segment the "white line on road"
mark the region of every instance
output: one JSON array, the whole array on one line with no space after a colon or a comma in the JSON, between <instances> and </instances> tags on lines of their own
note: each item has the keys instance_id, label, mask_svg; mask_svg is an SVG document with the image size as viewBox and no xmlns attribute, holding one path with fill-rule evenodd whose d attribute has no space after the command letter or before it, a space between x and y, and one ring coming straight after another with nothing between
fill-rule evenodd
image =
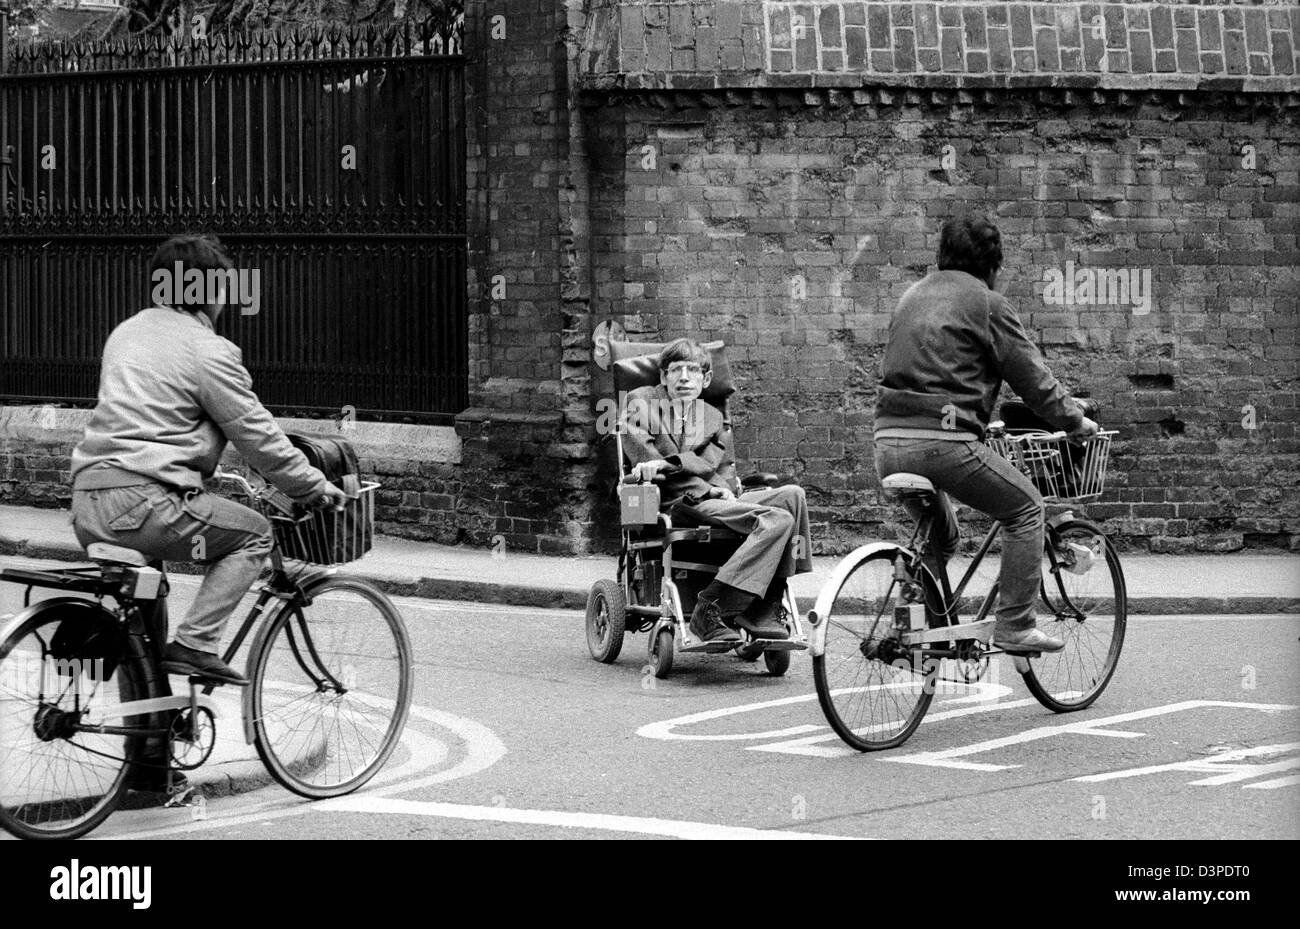
<instances>
[{"instance_id":1,"label":"white line on road","mask_svg":"<svg viewBox=\"0 0 1300 929\"><path fill-rule=\"evenodd\" d=\"M839 739L838 735L832 733L758 746L752 746L747 750L831 758L852 756L862 754L856 750L840 744L827 746L816 744ZM972 706L927 714L925 725L941 720L1026 706L1037 705L1038 701L1033 697L1018 700L991 704L982 703ZM962 702L970 698L963 698L949 703Z\"/></svg>"},{"instance_id":2,"label":"white line on road","mask_svg":"<svg viewBox=\"0 0 1300 929\"><path fill-rule=\"evenodd\" d=\"M804 724L783 729L733 734L683 734L675 730L689 725L780 706L811 702L819 698L813 693L693 713L668 720L644 725L636 731L637 736L659 740L682 741L754 741L787 737L825 731L828 726ZM950 686L971 689L972 694L945 701L945 704L976 702L989 705L1012 691L1004 685L979 682L974 684L954 684ZM937 714L932 718L943 718L944 714Z\"/></svg>"},{"instance_id":3,"label":"white line on road","mask_svg":"<svg viewBox=\"0 0 1300 929\"><path fill-rule=\"evenodd\" d=\"M380 815L423 816L485 822L494 822L630 833L696 840L844 840L852 837L780 830L769 830L686 821L680 821L595 813L580 813L552 810L522 809L402 800L378 797L364 796L323 802L318 807L325 811Z\"/></svg>"},{"instance_id":4,"label":"white line on road","mask_svg":"<svg viewBox=\"0 0 1300 929\"><path fill-rule=\"evenodd\" d=\"M1243 785L1243 789L1275 789L1300 784L1300 775L1293 775L1262 782Z\"/></svg>"},{"instance_id":5,"label":"white line on road","mask_svg":"<svg viewBox=\"0 0 1300 929\"><path fill-rule=\"evenodd\" d=\"M411 707L411 716L433 723L459 737L466 744L466 754L458 763L446 770L412 780L391 781L396 777L408 778L445 758L445 751L432 751L431 737L408 728L402 738L409 760L399 768L380 773L359 798L377 797L421 788L472 775L494 765L508 750L491 729L475 721L437 710L416 705ZM265 823L287 817L305 815L324 810L324 802L303 801L287 798L242 808L230 815L211 815L205 820L142 830L124 835L103 837L117 839L149 838L216 829L227 829L254 823Z\"/></svg>"},{"instance_id":6,"label":"white line on road","mask_svg":"<svg viewBox=\"0 0 1300 929\"><path fill-rule=\"evenodd\" d=\"M967 770L994 771L1008 770L1020 766L961 761L962 757L1061 735L1074 734L1098 734L1091 731L1110 725L1201 708L1221 708L1248 709L1269 713L1297 710L1297 706L1208 700L1190 700L1173 704L1056 726L1038 727L1008 736L938 751L884 758L883 761Z\"/></svg>"},{"instance_id":7,"label":"white line on road","mask_svg":"<svg viewBox=\"0 0 1300 929\"><path fill-rule=\"evenodd\" d=\"M1214 776L1190 782L1191 786L1217 786L1299 768L1300 758L1291 758L1268 764L1239 763L1251 758L1292 753L1300 749L1300 743L1280 743L1229 751L1210 757L1157 765L1145 766L1079 777L1072 780L1087 782L1099 782L1173 771L1209 774Z\"/></svg>"}]
</instances>

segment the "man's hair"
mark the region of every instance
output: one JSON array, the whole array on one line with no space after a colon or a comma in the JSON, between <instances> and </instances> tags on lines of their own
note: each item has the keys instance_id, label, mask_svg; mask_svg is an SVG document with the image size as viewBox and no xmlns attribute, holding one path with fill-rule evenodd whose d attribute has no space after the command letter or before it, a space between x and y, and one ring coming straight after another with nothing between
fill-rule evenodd
<instances>
[{"instance_id":1,"label":"man's hair","mask_svg":"<svg viewBox=\"0 0 1300 929\"><path fill-rule=\"evenodd\" d=\"M987 278L990 273L999 269L1002 263L1002 250L999 230L984 215L972 214L951 219L942 227L937 255L937 266L939 270L961 270L981 279Z\"/></svg>"},{"instance_id":2,"label":"man's hair","mask_svg":"<svg viewBox=\"0 0 1300 929\"><path fill-rule=\"evenodd\" d=\"M205 280L209 271L226 271L235 267L234 263L221 242L216 236L200 234L181 234L166 240L155 252L150 262L149 275L151 292L155 282L155 273L161 269L172 275L178 262L181 266L182 275L194 268L203 273ZM203 304L187 304L183 300L175 306L194 312L203 309ZM178 284L177 291L183 290Z\"/></svg>"},{"instance_id":3,"label":"man's hair","mask_svg":"<svg viewBox=\"0 0 1300 929\"><path fill-rule=\"evenodd\" d=\"M711 370L711 354L697 342L686 338L680 338L667 345L662 351L659 358L659 367L660 371L666 371L672 363L680 361L694 362L699 364L705 373Z\"/></svg>"}]
</instances>

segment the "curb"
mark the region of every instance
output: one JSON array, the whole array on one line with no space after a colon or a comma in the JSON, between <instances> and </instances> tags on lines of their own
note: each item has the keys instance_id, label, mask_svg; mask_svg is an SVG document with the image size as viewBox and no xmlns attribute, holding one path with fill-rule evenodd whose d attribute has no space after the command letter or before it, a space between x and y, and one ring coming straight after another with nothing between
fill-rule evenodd
<instances>
[{"instance_id":1,"label":"curb","mask_svg":"<svg viewBox=\"0 0 1300 929\"><path fill-rule=\"evenodd\" d=\"M210 800L251 792L277 783L259 760L242 760L201 767L186 774L195 794ZM165 802L160 794L143 791L128 791L117 809L132 810L159 808ZM177 812L184 814L188 806L176 807Z\"/></svg>"},{"instance_id":2,"label":"curb","mask_svg":"<svg viewBox=\"0 0 1300 929\"><path fill-rule=\"evenodd\" d=\"M582 588L534 586L454 578L425 578L407 580L366 573L364 569L347 573L374 584L388 595L422 599L457 600L549 609L585 610L588 591ZM1272 614L1300 614L1300 598L1265 596L1211 597L1182 597L1162 595L1129 598L1129 612L1133 615L1178 615L1201 614L1226 615ZM82 562L86 560L82 550L76 546L32 544L26 540L14 540L0 536L0 555L64 561ZM203 573L197 566L178 564L169 569L172 573L197 575ZM799 609L807 611L813 604L813 597L798 597ZM614 561L611 557L610 578L614 576Z\"/></svg>"}]
</instances>

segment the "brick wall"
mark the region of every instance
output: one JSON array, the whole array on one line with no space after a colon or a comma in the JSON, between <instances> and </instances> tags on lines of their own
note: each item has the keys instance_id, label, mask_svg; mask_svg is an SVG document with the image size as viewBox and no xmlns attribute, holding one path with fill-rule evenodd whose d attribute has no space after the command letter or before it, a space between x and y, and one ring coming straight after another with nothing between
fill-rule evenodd
<instances>
[{"instance_id":1,"label":"brick wall","mask_svg":"<svg viewBox=\"0 0 1300 929\"><path fill-rule=\"evenodd\" d=\"M1294 32L1300 10L1279 5L852 3L720 3L608 4L606 51L588 49L587 104L597 113L592 205L596 316L617 318L632 335L724 338L739 380L737 444L750 467L793 473L810 492L820 551L902 531L879 495L871 457L871 409L888 317L901 293L933 265L938 227L946 217L967 208L987 212L1003 230L1007 260L1003 287L1063 381L1102 400L1106 425L1120 429L1107 497L1086 508L1129 546L1170 552L1300 544L1296 391L1298 155ZM1150 272L1151 306L1050 303L1047 275L1083 269ZM803 14L809 32L796 41L788 27L791 13ZM1105 40L1079 29L1101 14Z\"/></svg>"},{"instance_id":2,"label":"brick wall","mask_svg":"<svg viewBox=\"0 0 1300 929\"><path fill-rule=\"evenodd\" d=\"M742 465L791 472L811 491L820 552L898 530L892 508L881 505L871 460L871 402L887 318L901 292L931 265L939 223L960 208L987 210L1007 236L1006 290L1066 383L1087 387L1107 405L1106 422L1121 429L1107 502L1088 507L1130 545L1172 551L1298 544L1296 411L1297 6L1278 3L972 3L565 0L505 0L467 4L467 71L470 246L470 407L457 418L458 458L430 455L417 442L366 459L385 485L380 515L385 531L420 538L556 552L610 544L616 523L597 503L612 476L594 444L594 406L603 381L589 361L593 324L614 318L633 336L725 338L742 388L734 406ZM66 498L66 456L77 435L51 430L9 432L0 415L0 499L57 505ZM1047 303L1045 277L1079 269L1151 271L1150 308Z\"/></svg>"},{"instance_id":3,"label":"brick wall","mask_svg":"<svg viewBox=\"0 0 1300 929\"><path fill-rule=\"evenodd\" d=\"M1050 76L1058 86L1200 87L1292 87L1300 45L1300 8L1280 0L1244 3L1142 2L884 2L861 0L804 2L723 0L612 0L598 4L594 34L606 38L599 54L589 53L587 73L599 84L602 76L621 87L721 87L746 83L770 86L853 86L872 81L895 85L937 83L943 86L1013 86Z\"/></svg>"}]
</instances>

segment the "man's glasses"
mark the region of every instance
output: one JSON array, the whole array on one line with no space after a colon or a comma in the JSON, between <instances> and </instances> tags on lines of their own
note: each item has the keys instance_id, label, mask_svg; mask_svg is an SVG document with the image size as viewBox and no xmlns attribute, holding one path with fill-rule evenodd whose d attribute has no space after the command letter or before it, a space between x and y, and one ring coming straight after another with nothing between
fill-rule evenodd
<instances>
[{"instance_id":1,"label":"man's glasses","mask_svg":"<svg viewBox=\"0 0 1300 929\"><path fill-rule=\"evenodd\" d=\"M702 375L703 371L703 367L697 363L683 362L677 362L669 365L666 370L669 375L679 377L686 374L695 375Z\"/></svg>"}]
</instances>

